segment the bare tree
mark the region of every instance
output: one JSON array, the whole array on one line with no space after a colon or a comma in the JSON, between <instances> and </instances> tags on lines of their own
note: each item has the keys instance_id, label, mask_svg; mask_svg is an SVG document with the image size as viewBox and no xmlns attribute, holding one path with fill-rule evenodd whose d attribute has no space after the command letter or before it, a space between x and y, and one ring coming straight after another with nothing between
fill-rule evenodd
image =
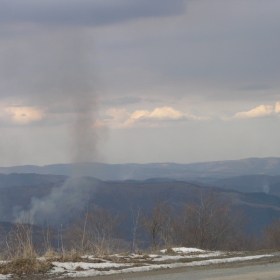
<instances>
[{"instance_id":1,"label":"bare tree","mask_svg":"<svg viewBox=\"0 0 280 280\"><path fill-rule=\"evenodd\" d=\"M272 249L276 249L279 250L280 248L280 219L277 219L273 221L271 225L265 227L264 230L265 243L265 247Z\"/></svg>"},{"instance_id":2,"label":"bare tree","mask_svg":"<svg viewBox=\"0 0 280 280\"><path fill-rule=\"evenodd\" d=\"M11 230L6 237L6 252L7 256L9 259L16 258L18 259L23 258L35 258L37 255L34 244L33 239L33 232L32 225L29 224L17 223L12 226Z\"/></svg>"},{"instance_id":3,"label":"bare tree","mask_svg":"<svg viewBox=\"0 0 280 280\"><path fill-rule=\"evenodd\" d=\"M153 247L156 248L162 241L167 240L167 235L168 228L170 224L169 222L171 213L173 212L171 207L167 202L162 200L156 197L156 201L154 207L149 211L144 212L141 218L141 224L142 226L146 231L150 237L151 238Z\"/></svg>"},{"instance_id":4,"label":"bare tree","mask_svg":"<svg viewBox=\"0 0 280 280\"><path fill-rule=\"evenodd\" d=\"M199 194L194 202L184 204L181 213L177 219L175 225L177 238L176 239L177 243L187 246L193 246L205 249L216 249L222 245L231 234L236 231L236 228L242 226L242 220L240 215L232 212L231 204L229 200L222 199L219 194L212 191L203 191L201 189Z\"/></svg>"},{"instance_id":5,"label":"bare tree","mask_svg":"<svg viewBox=\"0 0 280 280\"><path fill-rule=\"evenodd\" d=\"M138 205L137 204L137 209L134 210L131 204L131 211L133 227L132 230L132 252L134 252L138 249L137 246L137 232L140 225L139 223L140 217L140 209Z\"/></svg>"},{"instance_id":6,"label":"bare tree","mask_svg":"<svg viewBox=\"0 0 280 280\"><path fill-rule=\"evenodd\" d=\"M66 239L68 240L68 248L74 249L83 253L88 252L99 254L105 254L111 252L117 246L116 242L118 235L119 228L122 223L124 218L117 214L113 216L109 211L104 209L100 207L94 207L87 211L84 216L84 219L78 218L73 220L70 227L67 231Z\"/></svg>"},{"instance_id":7,"label":"bare tree","mask_svg":"<svg viewBox=\"0 0 280 280\"><path fill-rule=\"evenodd\" d=\"M232 236L229 236L226 240L226 244L223 244L222 250L223 249L225 249L231 251L253 251L260 250L266 247L265 246L265 245L263 237L259 236L258 236L254 233L249 234L243 231L237 231L237 233L229 234Z\"/></svg>"}]
</instances>

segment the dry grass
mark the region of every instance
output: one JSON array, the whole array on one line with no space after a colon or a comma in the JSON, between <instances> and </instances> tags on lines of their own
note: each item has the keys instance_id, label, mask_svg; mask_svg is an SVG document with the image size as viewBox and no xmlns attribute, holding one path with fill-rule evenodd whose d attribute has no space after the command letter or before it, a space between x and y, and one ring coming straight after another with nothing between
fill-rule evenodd
<instances>
[{"instance_id":1,"label":"dry grass","mask_svg":"<svg viewBox=\"0 0 280 280\"><path fill-rule=\"evenodd\" d=\"M65 262L75 262L82 261L81 255L77 250L73 249L69 251L63 250L61 255L58 259L58 261Z\"/></svg>"},{"instance_id":2,"label":"dry grass","mask_svg":"<svg viewBox=\"0 0 280 280\"><path fill-rule=\"evenodd\" d=\"M7 262L7 263L0 265L0 274L9 274L20 275L24 274L27 275L32 274L45 273L51 269L52 268L52 264L50 262L46 261L41 261L35 258L18 258L20 259L15 259Z\"/></svg>"},{"instance_id":3,"label":"dry grass","mask_svg":"<svg viewBox=\"0 0 280 280\"><path fill-rule=\"evenodd\" d=\"M167 248L166 249L166 254L171 255L177 255L179 254L175 252L172 248L173 247L169 247Z\"/></svg>"},{"instance_id":4,"label":"dry grass","mask_svg":"<svg viewBox=\"0 0 280 280\"><path fill-rule=\"evenodd\" d=\"M48 259L52 259L61 257L60 256L59 253L58 253L53 249L49 249L44 253L44 257Z\"/></svg>"},{"instance_id":5,"label":"dry grass","mask_svg":"<svg viewBox=\"0 0 280 280\"><path fill-rule=\"evenodd\" d=\"M33 244L32 233L32 226L28 224L22 224L16 223L6 238L6 247L4 250L3 254L5 258L9 260L20 259L26 259L38 257L35 248Z\"/></svg>"},{"instance_id":6,"label":"dry grass","mask_svg":"<svg viewBox=\"0 0 280 280\"><path fill-rule=\"evenodd\" d=\"M32 234L32 226L28 224L24 224L16 223L12 229L6 237L6 245L2 253L3 257L6 261L6 262L0 265L0 274L7 274L20 275L24 274L26 275L33 274L44 273L50 270L52 266L50 262L45 260L38 260L37 258L38 256L35 247L33 243Z\"/></svg>"}]
</instances>

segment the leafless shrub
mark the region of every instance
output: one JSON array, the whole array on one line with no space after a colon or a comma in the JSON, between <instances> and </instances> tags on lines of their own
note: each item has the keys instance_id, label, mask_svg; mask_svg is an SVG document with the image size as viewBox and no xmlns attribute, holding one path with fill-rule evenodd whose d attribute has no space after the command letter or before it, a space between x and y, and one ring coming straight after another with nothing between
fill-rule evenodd
<instances>
[{"instance_id":1,"label":"leafless shrub","mask_svg":"<svg viewBox=\"0 0 280 280\"><path fill-rule=\"evenodd\" d=\"M52 268L52 264L50 262L46 261L41 261L35 258L21 258L17 259L14 259L5 264L0 265L0 274L7 274L20 275L24 274L26 275L33 274L44 273L51 269Z\"/></svg>"},{"instance_id":2,"label":"leafless shrub","mask_svg":"<svg viewBox=\"0 0 280 280\"><path fill-rule=\"evenodd\" d=\"M81 254L81 253L74 249L68 250L64 249L61 253L58 258L54 258L58 261L65 262L75 262L82 261Z\"/></svg>"},{"instance_id":3,"label":"leafless shrub","mask_svg":"<svg viewBox=\"0 0 280 280\"><path fill-rule=\"evenodd\" d=\"M3 227L0 226L0 260L5 258L4 255L4 250L6 245L5 242L6 238L5 229L4 231Z\"/></svg>"},{"instance_id":4,"label":"leafless shrub","mask_svg":"<svg viewBox=\"0 0 280 280\"><path fill-rule=\"evenodd\" d=\"M152 246L156 249L160 245L166 245L172 243L172 229L171 223L173 210L171 206L165 201L161 199L157 198L156 199L154 207L150 210L143 213L139 222L146 231L152 242Z\"/></svg>"},{"instance_id":5,"label":"leafless shrub","mask_svg":"<svg viewBox=\"0 0 280 280\"><path fill-rule=\"evenodd\" d=\"M132 241L131 250L134 254L139 248L138 247L137 232L140 226L139 219L140 221L140 216L141 212L139 207L137 204L137 209L133 209L132 204L131 207L132 223L133 226L131 232L132 230Z\"/></svg>"},{"instance_id":6,"label":"leafless shrub","mask_svg":"<svg viewBox=\"0 0 280 280\"><path fill-rule=\"evenodd\" d=\"M123 219L119 214L112 215L109 211L99 207L94 207L87 211L84 216L84 219L76 219L72 221L71 226L67 230L65 237L67 242L66 247L73 249L82 254L87 253L95 254L100 255L108 254L116 250L120 243L118 238L118 234L119 228L123 221Z\"/></svg>"},{"instance_id":7,"label":"leafless shrub","mask_svg":"<svg viewBox=\"0 0 280 280\"><path fill-rule=\"evenodd\" d=\"M230 234L230 235L226 240L226 244L223 244L223 248L221 249L225 249L229 251L254 251L263 249L265 246L264 242L263 237L259 237L254 234L255 233L249 234L244 233L246 232L241 231L237 231L237 233L235 234Z\"/></svg>"},{"instance_id":8,"label":"leafless shrub","mask_svg":"<svg viewBox=\"0 0 280 280\"><path fill-rule=\"evenodd\" d=\"M51 228L49 224L47 224L42 228L41 233L41 235L42 243L40 247L40 254L47 258L53 258L58 257L59 254L58 251L59 248L55 249L55 240L57 239L54 229Z\"/></svg>"},{"instance_id":9,"label":"leafless shrub","mask_svg":"<svg viewBox=\"0 0 280 280\"><path fill-rule=\"evenodd\" d=\"M175 222L174 226L175 230L174 231L176 235L176 243L182 245L214 250L223 247L227 246L227 242L232 235L236 234L238 229L243 226L243 216L232 212L232 209L230 201L221 198L219 194L211 191L205 192L200 191L196 201L189 203L183 204L182 211Z\"/></svg>"},{"instance_id":10,"label":"leafless shrub","mask_svg":"<svg viewBox=\"0 0 280 280\"><path fill-rule=\"evenodd\" d=\"M0 265L0 274L11 274L20 275L24 274L26 275L36 273L43 273L48 271L52 266L50 262L46 261L42 261L37 259L37 253L35 247L33 243L33 236L32 225L23 223L17 223L13 225L11 230L5 238L5 247L3 253L4 258L7 259L7 262Z\"/></svg>"},{"instance_id":11,"label":"leafless shrub","mask_svg":"<svg viewBox=\"0 0 280 280\"><path fill-rule=\"evenodd\" d=\"M264 231L265 247L271 249L275 249L279 250L280 248L280 219L276 219L278 220L274 220L272 224L268 226L265 227L263 233Z\"/></svg>"},{"instance_id":12,"label":"leafless shrub","mask_svg":"<svg viewBox=\"0 0 280 280\"><path fill-rule=\"evenodd\" d=\"M32 225L28 224L15 223L8 235L6 237L6 243L5 254L8 259L22 259L35 258L37 255L33 241Z\"/></svg>"}]
</instances>

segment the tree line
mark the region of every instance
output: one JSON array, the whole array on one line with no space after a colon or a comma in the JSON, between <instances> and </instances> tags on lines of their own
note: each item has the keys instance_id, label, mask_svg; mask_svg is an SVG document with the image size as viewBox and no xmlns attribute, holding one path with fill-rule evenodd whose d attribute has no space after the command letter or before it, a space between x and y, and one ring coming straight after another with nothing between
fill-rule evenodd
<instances>
[{"instance_id":1,"label":"tree line","mask_svg":"<svg viewBox=\"0 0 280 280\"><path fill-rule=\"evenodd\" d=\"M275 249L280 249L280 219L265 227L261 234L246 234L246 226L248 221L245 214L237 209L230 200L223 197L217 192L201 190L197 194L194 200L179 204L176 207L161 197L156 197L152 206L148 209L141 209L136 205L131 205L130 219L132 220L130 231L132 240L125 240L122 236L122 226L126 221L127 217L118 213L113 213L106 209L97 206L89 207L83 215L75 218L65 227L52 228L47 225L40 233L38 229L34 230L28 223L16 224L8 233L2 234L0 245L1 251L11 254L16 250L18 254L27 250L32 251L36 249L42 252L55 252L59 253L73 250L82 254L88 253L98 255L114 253L120 251L129 251L136 252L145 248L160 249L158 248L177 246L192 247L209 250L225 250L229 251L244 250Z\"/></svg>"}]
</instances>

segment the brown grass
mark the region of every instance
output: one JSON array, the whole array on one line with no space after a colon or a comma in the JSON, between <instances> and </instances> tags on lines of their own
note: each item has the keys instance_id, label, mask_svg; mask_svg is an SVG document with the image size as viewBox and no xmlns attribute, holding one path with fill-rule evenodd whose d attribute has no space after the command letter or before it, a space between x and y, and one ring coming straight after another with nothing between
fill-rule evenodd
<instances>
[{"instance_id":1,"label":"brown grass","mask_svg":"<svg viewBox=\"0 0 280 280\"><path fill-rule=\"evenodd\" d=\"M52 264L50 262L46 261L41 261L35 258L21 258L19 259L15 259L8 262L4 264L0 265L0 274L11 274L20 275L25 274L27 275L32 274L45 273L51 269L52 268Z\"/></svg>"},{"instance_id":2,"label":"brown grass","mask_svg":"<svg viewBox=\"0 0 280 280\"><path fill-rule=\"evenodd\" d=\"M38 256L33 242L32 235L32 226L28 224L24 224L16 223L6 238L6 246L3 252L3 259L6 259L6 262L0 265L0 274L6 274L21 275L23 274L28 275L33 274L44 273L48 271L53 267L50 261L42 260L38 260L37 257Z\"/></svg>"}]
</instances>

